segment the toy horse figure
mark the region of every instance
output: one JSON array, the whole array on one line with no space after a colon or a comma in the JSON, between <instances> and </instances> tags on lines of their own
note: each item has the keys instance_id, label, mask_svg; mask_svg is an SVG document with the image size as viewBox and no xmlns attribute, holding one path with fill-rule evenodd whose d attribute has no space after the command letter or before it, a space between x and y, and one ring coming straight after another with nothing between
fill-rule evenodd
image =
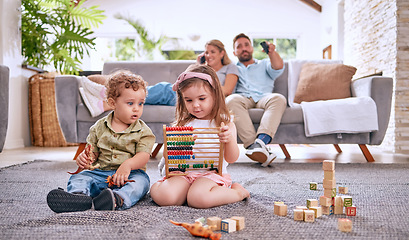
<instances>
[{"instance_id":1,"label":"toy horse figure","mask_svg":"<svg viewBox=\"0 0 409 240\"><path fill-rule=\"evenodd\" d=\"M67 172L70 174L76 174L80 172L85 169L92 170L93 170L100 167L100 164L98 163L94 165L91 164L87 165L84 169L79 167L78 168L75 172ZM94 154L92 152L92 146L90 145L88 145L85 150L86 155L90 157L91 159L90 163L91 162L94 162Z\"/></svg>"},{"instance_id":2,"label":"toy horse figure","mask_svg":"<svg viewBox=\"0 0 409 240\"><path fill-rule=\"evenodd\" d=\"M175 225L184 227L186 229L194 236L202 237L204 238L208 238L212 240L218 240L221 238L221 234L219 233L215 233L211 230L209 228L202 226L202 224L198 222L193 223L195 224L183 223L175 222L171 220L170 221L171 223Z\"/></svg>"}]
</instances>

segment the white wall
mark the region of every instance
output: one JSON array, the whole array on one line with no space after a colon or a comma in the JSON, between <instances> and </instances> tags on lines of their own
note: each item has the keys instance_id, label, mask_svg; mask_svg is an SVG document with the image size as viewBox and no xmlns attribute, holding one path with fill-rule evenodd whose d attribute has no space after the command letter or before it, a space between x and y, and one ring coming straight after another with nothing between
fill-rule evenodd
<instances>
[{"instance_id":1,"label":"white wall","mask_svg":"<svg viewBox=\"0 0 409 240\"><path fill-rule=\"evenodd\" d=\"M178 37L186 39L185 43L193 50L203 50L206 41L217 38L223 42L230 57L234 60L232 41L233 37L242 31L252 37L269 37L298 38L298 50L297 59L317 59L322 57L322 46L320 38L321 31L320 20L320 13L309 6L298 0L255 0L251 1L243 0L209 0L205 1L199 0L157 0L153 1L147 0L88 0L83 6L100 5L108 17L102 26L94 30L97 37L121 36L135 35L135 30L124 21L112 17L117 13L139 19L151 33L158 37L163 34L169 37ZM93 65L89 62L83 67L89 70L101 70L102 62L95 66L95 60ZM200 39L196 41L187 40L193 35L199 35Z\"/></svg>"},{"instance_id":2,"label":"white wall","mask_svg":"<svg viewBox=\"0 0 409 240\"><path fill-rule=\"evenodd\" d=\"M30 145L30 139L28 111L28 88L27 77L23 76L24 72L21 68L22 59L21 54L21 37L19 28L21 0L1 0L1 7L0 40L0 53L1 51L0 63L10 67L9 98L9 114L8 129L4 149L19 148Z\"/></svg>"}]
</instances>

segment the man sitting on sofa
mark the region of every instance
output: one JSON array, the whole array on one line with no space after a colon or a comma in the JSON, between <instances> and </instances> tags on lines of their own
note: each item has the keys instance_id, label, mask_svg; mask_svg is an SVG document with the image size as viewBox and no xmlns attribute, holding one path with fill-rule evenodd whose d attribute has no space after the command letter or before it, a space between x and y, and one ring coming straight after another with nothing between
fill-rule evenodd
<instances>
[{"instance_id":1,"label":"man sitting on sofa","mask_svg":"<svg viewBox=\"0 0 409 240\"><path fill-rule=\"evenodd\" d=\"M233 38L234 55L238 58L239 79L236 88L235 94L230 95L226 99L228 107L233 113L236 119L236 124L238 135L242 141L246 151L246 155L253 160L262 163L262 166L267 166L277 157L266 145L270 143L276 132L286 107L286 100L284 96L273 92L274 84L275 79L283 72L284 68L283 60L275 50L275 45L271 43L267 43L268 49L268 58L261 60L253 59L253 48L250 38L246 35L242 33ZM257 133L256 132L248 111L249 108L262 108L264 111Z\"/></svg>"}]
</instances>

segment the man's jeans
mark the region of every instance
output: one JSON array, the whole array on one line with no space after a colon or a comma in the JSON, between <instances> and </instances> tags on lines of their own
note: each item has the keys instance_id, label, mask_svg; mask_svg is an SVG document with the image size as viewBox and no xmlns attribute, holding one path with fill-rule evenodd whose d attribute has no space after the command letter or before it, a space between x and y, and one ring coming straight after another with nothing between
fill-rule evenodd
<instances>
[{"instance_id":1,"label":"man's jeans","mask_svg":"<svg viewBox=\"0 0 409 240\"><path fill-rule=\"evenodd\" d=\"M107 176L112 176L117 171L113 170L106 171L102 170L96 169L92 171L85 170L79 173L71 176L68 182L67 191L70 193L81 193L85 194L94 198L100 194L100 192L108 187L108 183L106 183ZM143 197L144 197L149 190L150 184L150 180L148 175L142 170L132 170L127 180L133 180L136 182L127 182L124 186L120 187L115 186L112 188L114 193L117 193L124 201L124 203L120 210L128 209L134 205Z\"/></svg>"}]
</instances>

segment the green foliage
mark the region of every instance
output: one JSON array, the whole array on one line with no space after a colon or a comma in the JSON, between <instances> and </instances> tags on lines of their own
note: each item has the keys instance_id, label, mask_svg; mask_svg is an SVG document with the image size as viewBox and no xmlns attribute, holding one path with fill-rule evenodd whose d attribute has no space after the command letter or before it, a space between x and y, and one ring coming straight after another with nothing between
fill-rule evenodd
<instances>
[{"instance_id":1,"label":"green foliage","mask_svg":"<svg viewBox=\"0 0 409 240\"><path fill-rule=\"evenodd\" d=\"M296 50L297 40L295 39L276 39L275 43L276 47L276 50L284 60L295 59L296 57ZM253 57L260 60L265 58L268 57L267 54L262 51L263 50L260 44L261 42L265 41L274 42L274 39L253 39L253 49L254 47Z\"/></svg>"},{"instance_id":2,"label":"green foliage","mask_svg":"<svg viewBox=\"0 0 409 240\"><path fill-rule=\"evenodd\" d=\"M132 19L131 17L126 17L120 14L116 14L114 17L118 19L126 21L129 24L134 28L139 36L140 40L140 43L138 40L137 45L136 53L140 56L144 56L148 59L152 60L153 58L153 53L155 49L158 49L161 53L163 56L163 52L161 50L161 46L167 41L167 37L163 35L162 35L156 40L152 37L151 37L146 29L143 25L139 20Z\"/></svg>"},{"instance_id":3,"label":"green foliage","mask_svg":"<svg viewBox=\"0 0 409 240\"><path fill-rule=\"evenodd\" d=\"M168 51L168 55L167 59L170 60L196 60L197 56L194 51L190 50L175 50L173 51Z\"/></svg>"},{"instance_id":4,"label":"green foliage","mask_svg":"<svg viewBox=\"0 0 409 240\"><path fill-rule=\"evenodd\" d=\"M22 24L21 28L22 34L22 53L25 64L41 68L51 65L58 71L64 74L70 74L77 73L80 69L81 60L85 54L89 55L89 49L93 49L95 45L94 38L89 36L94 32L90 29L92 26L97 27L105 17L102 10L98 10L96 5L85 9L82 6L84 0L22 0Z\"/></svg>"},{"instance_id":5,"label":"green foliage","mask_svg":"<svg viewBox=\"0 0 409 240\"><path fill-rule=\"evenodd\" d=\"M134 60L135 56L136 49L135 48L135 39L126 38L124 39L120 39L116 40L115 44L115 48L116 50L115 55L119 61L125 61Z\"/></svg>"}]
</instances>

